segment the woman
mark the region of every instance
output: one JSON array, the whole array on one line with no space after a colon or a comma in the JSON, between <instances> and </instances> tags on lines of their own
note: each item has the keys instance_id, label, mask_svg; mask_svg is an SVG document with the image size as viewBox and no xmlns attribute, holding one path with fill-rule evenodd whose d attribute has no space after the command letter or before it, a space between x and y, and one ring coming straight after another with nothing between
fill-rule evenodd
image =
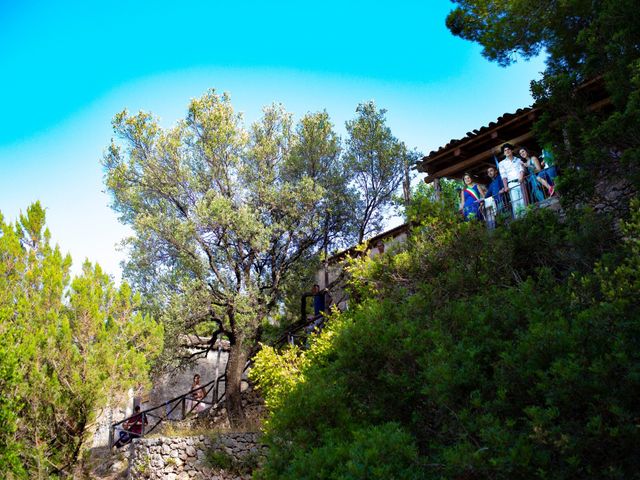
<instances>
[{"instance_id":1,"label":"woman","mask_svg":"<svg viewBox=\"0 0 640 480\"><path fill-rule=\"evenodd\" d=\"M204 410L205 406L206 405L198 400L202 400L204 398L205 394L204 388L200 386L200 375L195 373L193 380L191 388L191 394L192 402L190 410L198 413Z\"/></svg>"},{"instance_id":2,"label":"woman","mask_svg":"<svg viewBox=\"0 0 640 480\"><path fill-rule=\"evenodd\" d=\"M535 156L530 154L530 153L526 148L522 147L519 150L519 154L528 170L528 180L532 194L537 202L544 200L544 195L539 185L545 187L548 193L548 197L554 195L554 187L541 175L542 169L539 159Z\"/></svg>"},{"instance_id":3,"label":"woman","mask_svg":"<svg viewBox=\"0 0 640 480\"><path fill-rule=\"evenodd\" d=\"M481 208L481 202L484 197L485 191L483 187L475 183L473 179L469 173L465 173L463 179L465 186L462 190L460 195L460 209L464 216L465 220L476 219L483 220L484 218Z\"/></svg>"}]
</instances>

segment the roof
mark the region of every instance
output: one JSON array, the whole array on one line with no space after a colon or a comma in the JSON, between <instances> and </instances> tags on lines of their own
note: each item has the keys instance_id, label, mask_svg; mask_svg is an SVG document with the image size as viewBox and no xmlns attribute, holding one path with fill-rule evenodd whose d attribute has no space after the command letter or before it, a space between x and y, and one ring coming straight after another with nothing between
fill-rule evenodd
<instances>
[{"instance_id":1,"label":"roof","mask_svg":"<svg viewBox=\"0 0 640 480\"><path fill-rule=\"evenodd\" d=\"M411 226L409 223L404 223L361 242L370 245L375 245L380 240L389 240L397 237L409 231ZM328 258L328 263L332 264L342 260L348 256L357 256L357 250L358 244L335 254Z\"/></svg>"},{"instance_id":2,"label":"roof","mask_svg":"<svg viewBox=\"0 0 640 480\"><path fill-rule=\"evenodd\" d=\"M541 108L534 106L521 108L512 113L506 112L496 120L487 125L469 132L463 137L459 139L453 139L436 151L432 151L416 163L415 167L418 171L428 174L424 182L430 182L438 178L461 178L466 171L474 175L484 176L488 166L495 165L495 161L501 154L501 146L506 142L519 146L524 146L537 152L540 148L533 135L533 126L535 122L541 115ZM595 111L610 106L610 98L606 91L602 77L597 77L582 84L575 89L574 94L586 102L587 108Z\"/></svg>"},{"instance_id":3,"label":"roof","mask_svg":"<svg viewBox=\"0 0 640 480\"><path fill-rule=\"evenodd\" d=\"M466 171L484 170L486 166L495 164L494 157L501 153L501 146L507 142L518 145L532 142L532 128L540 113L539 109L533 107L519 108L515 113L505 113L496 120L487 125L468 133L462 139L454 139L445 145L423 157L416 165L417 170L428 174L428 181L441 177L460 178Z\"/></svg>"}]
</instances>

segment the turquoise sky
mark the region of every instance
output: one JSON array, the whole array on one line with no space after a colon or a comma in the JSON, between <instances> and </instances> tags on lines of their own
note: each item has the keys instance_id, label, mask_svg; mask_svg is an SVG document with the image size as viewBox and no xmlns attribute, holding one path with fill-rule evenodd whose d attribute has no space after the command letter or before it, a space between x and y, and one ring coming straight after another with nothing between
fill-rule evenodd
<instances>
[{"instance_id":1,"label":"turquoise sky","mask_svg":"<svg viewBox=\"0 0 640 480\"><path fill-rule=\"evenodd\" d=\"M129 1L99 2L0 0L0 211L11 221L30 203L38 199L47 207L48 223L55 241L73 256L76 269L85 258L98 262L118 280L121 254L114 247L126 233L108 206L109 200L103 192L100 158L111 136L110 118L121 109L153 111L167 127L183 116L189 99L212 87L230 93L234 105L249 122L257 118L263 105L279 101L298 117L308 111L327 109L340 133L359 102L372 99L388 110L388 122L397 137L425 153L493 120L503 113L530 104L529 83L544 68L541 59L504 69L482 59L479 47L451 36L443 22L452 5L448 0L409 2L305 2Z\"/></svg>"}]
</instances>

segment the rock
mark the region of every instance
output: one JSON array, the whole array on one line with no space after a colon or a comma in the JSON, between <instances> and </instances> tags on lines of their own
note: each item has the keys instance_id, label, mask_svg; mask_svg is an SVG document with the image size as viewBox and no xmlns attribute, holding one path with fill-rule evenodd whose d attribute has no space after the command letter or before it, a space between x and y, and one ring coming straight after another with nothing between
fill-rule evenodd
<instances>
[{"instance_id":1,"label":"rock","mask_svg":"<svg viewBox=\"0 0 640 480\"><path fill-rule=\"evenodd\" d=\"M185 453L190 457L195 457L196 455L196 450L193 446L189 446L185 449Z\"/></svg>"}]
</instances>

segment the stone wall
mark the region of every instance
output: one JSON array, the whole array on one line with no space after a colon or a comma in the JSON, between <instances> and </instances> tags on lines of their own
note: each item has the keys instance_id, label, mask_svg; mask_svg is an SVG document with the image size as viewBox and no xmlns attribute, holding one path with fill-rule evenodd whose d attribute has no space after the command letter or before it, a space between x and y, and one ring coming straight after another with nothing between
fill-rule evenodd
<instances>
[{"instance_id":1,"label":"stone wall","mask_svg":"<svg viewBox=\"0 0 640 480\"><path fill-rule=\"evenodd\" d=\"M190 437L176 438L159 437L134 440L131 445L130 464L127 479L172 480L202 480L206 479L223 480L251 479L251 470L264 458L264 447L259 442L259 434L254 432L242 432L238 433L228 433L209 436L203 435Z\"/></svg>"}]
</instances>

